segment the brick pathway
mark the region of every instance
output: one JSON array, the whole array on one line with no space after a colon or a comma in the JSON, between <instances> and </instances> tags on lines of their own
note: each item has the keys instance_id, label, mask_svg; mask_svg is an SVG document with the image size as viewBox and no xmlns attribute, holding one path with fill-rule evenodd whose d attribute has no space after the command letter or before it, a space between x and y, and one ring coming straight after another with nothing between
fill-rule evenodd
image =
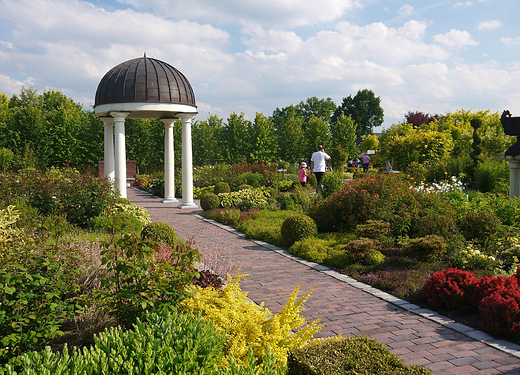
<instances>
[{"instance_id":1,"label":"brick pathway","mask_svg":"<svg viewBox=\"0 0 520 375\"><path fill-rule=\"evenodd\" d=\"M437 375L470 374L520 374L520 347L507 341L495 340L489 335L454 322L433 312L408 303L316 264L293 256L284 250L260 241L252 241L230 228L201 218L199 209L178 209L178 203L161 203L159 199L137 189L129 188L128 197L133 203L147 208L154 222L166 222L174 228L178 236L185 239L194 238L201 251L205 248L217 248L224 249L228 257L241 265L240 273L250 275L241 281L242 290L249 292L250 299L258 303L263 302L273 312L277 312L284 304L296 286L301 284L300 295L314 286L318 285L305 305L304 315L308 321L319 318L327 325L316 337L328 336L341 334L345 337L364 335L386 345L391 352L404 359L405 365L422 365Z\"/></svg>"}]
</instances>

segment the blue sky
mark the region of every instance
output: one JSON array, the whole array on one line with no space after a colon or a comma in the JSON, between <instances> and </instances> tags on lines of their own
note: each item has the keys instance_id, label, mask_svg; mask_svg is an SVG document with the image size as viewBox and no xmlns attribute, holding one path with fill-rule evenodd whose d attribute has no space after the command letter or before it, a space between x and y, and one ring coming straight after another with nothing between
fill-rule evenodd
<instances>
[{"instance_id":1,"label":"blue sky","mask_svg":"<svg viewBox=\"0 0 520 375\"><path fill-rule=\"evenodd\" d=\"M41 91L56 89L88 108L92 105L98 83L106 72L119 63L146 54L175 66L187 77L194 89L199 113L195 119L204 120L210 113L226 119L232 112L242 113L252 121L257 111L270 116L274 109L298 103L309 97L332 98L338 106L344 98L368 87L380 98L385 115L384 128L403 120L408 110L438 114L462 109L501 111L508 108L514 116L520 116L520 3L516 0L417 0L175 0L0 0L0 91L10 96L17 94L24 85Z\"/></svg>"}]
</instances>

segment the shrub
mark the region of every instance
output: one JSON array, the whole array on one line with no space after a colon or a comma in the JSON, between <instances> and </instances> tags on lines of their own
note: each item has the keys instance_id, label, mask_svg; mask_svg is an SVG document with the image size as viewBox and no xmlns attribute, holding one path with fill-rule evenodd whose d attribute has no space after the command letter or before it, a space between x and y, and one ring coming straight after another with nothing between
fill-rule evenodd
<instances>
[{"instance_id":1,"label":"shrub","mask_svg":"<svg viewBox=\"0 0 520 375\"><path fill-rule=\"evenodd\" d=\"M277 186L278 190L281 192L286 192L294 189L296 185L297 181L280 181Z\"/></svg>"},{"instance_id":2,"label":"shrub","mask_svg":"<svg viewBox=\"0 0 520 375\"><path fill-rule=\"evenodd\" d=\"M479 308L481 319L481 324L484 330L489 333L500 337L511 338L515 340L520 340L520 291L517 287L504 287L497 290L492 294L483 298L480 303Z\"/></svg>"},{"instance_id":3,"label":"shrub","mask_svg":"<svg viewBox=\"0 0 520 375\"><path fill-rule=\"evenodd\" d=\"M387 237L391 236L390 228L390 224L386 222L375 220L369 220L364 224L358 224L356 227L355 232L357 236L362 237L368 238L380 241L384 241Z\"/></svg>"},{"instance_id":4,"label":"shrub","mask_svg":"<svg viewBox=\"0 0 520 375\"><path fill-rule=\"evenodd\" d=\"M342 188L345 183L345 181L342 170L338 170L333 172L324 174L321 181L322 189L320 190L323 197L326 198L336 191Z\"/></svg>"},{"instance_id":5,"label":"shrub","mask_svg":"<svg viewBox=\"0 0 520 375\"><path fill-rule=\"evenodd\" d=\"M215 209L205 212L204 216L208 218L227 225L237 225L241 218L241 212L238 208L230 207L232 208Z\"/></svg>"},{"instance_id":6,"label":"shrub","mask_svg":"<svg viewBox=\"0 0 520 375\"><path fill-rule=\"evenodd\" d=\"M460 235L460 231L455 221L452 216L442 213L427 213L426 215L417 217L413 224L413 229L411 235L418 237L423 237L427 235L438 235L444 237L447 241Z\"/></svg>"},{"instance_id":7,"label":"shrub","mask_svg":"<svg viewBox=\"0 0 520 375\"><path fill-rule=\"evenodd\" d=\"M473 307L478 308L482 300L486 297L490 296L495 293L502 291L505 289L518 289L518 279L516 275L507 277L497 276L489 277L491 276L485 276L480 278L475 287L475 291L473 295L472 302Z\"/></svg>"},{"instance_id":8,"label":"shrub","mask_svg":"<svg viewBox=\"0 0 520 375\"><path fill-rule=\"evenodd\" d=\"M475 292L476 285L479 279L472 273L454 268L434 273L429 280L426 280L423 287L423 292L429 304L438 307L444 307L450 309L456 309L469 307L473 296Z\"/></svg>"},{"instance_id":9,"label":"shrub","mask_svg":"<svg viewBox=\"0 0 520 375\"><path fill-rule=\"evenodd\" d=\"M465 248L457 250L453 255L451 261L452 265L460 269L471 270L486 270L493 271L500 267L500 263L495 257L485 254L479 250L475 249L473 244L469 244Z\"/></svg>"},{"instance_id":10,"label":"shrub","mask_svg":"<svg viewBox=\"0 0 520 375\"><path fill-rule=\"evenodd\" d=\"M330 235L326 236L319 235L320 238L311 237L297 241L290 247L289 251L293 254L307 260L322 264L344 267L349 263L349 256L342 245L344 245L353 239L354 235L350 234L351 235L335 236Z\"/></svg>"},{"instance_id":11,"label":"shrub","mask_svg":"<svg viewBox=\"0 0 520 375\"><path fill-rule=\"evenodd\" d=\"M169 244L167 245L174 246L177 238L174 228L169 225L165 223L159 222L155 222L147 225L142 229L141 234L142 239L147 239L155 242Z\"/></svg>"},{"instance_id":12,"label":"shrub","mask_svg":"<svg viewBox=\"0 0 520 375\"><path fill-rule=\"evenodd\" d=\"M119 327L112 327L95 337L95 343L92 347L80 349L74 348L71 353L66 346L62 353L52 353L50 346L41 352L24 353L19 359L22 364L20 371L26 374L53 374L57 375L76 374L89 374L94 375L109 374L209 374L216 373L218 361L222 358L222 347L225 337L210 321L202 319L200 314L194 316L175 312L168 315L148 314L142 320L138 318L132 329L125 331ZM15 374L13 367L7 366L8 374Z\"/></svg>"},{"instance_id":13,"label":"shrub","mask_svg":"<svg viewBox=\"0 0 520 375\"><path fill-rule=\"evenodd\" d=\"M251 303L240 287L240 279L246 275L240 275L235 278L229 277L226 286L223 290L216 290L212 288L198 288L195 295L184 300L182 304L197 311L201 311L204 317L215 322L216 327L226 332L227 339L224 346L226 356L233 355L240 364L245 363L250 347L257 362L263 358L266 345L272 350L278 361L285 363L289 351L306 343L321 327L317 320L307 324L305 318L299 315L303 310L303 305L314 289L312 289L305 293L301 298L297 299L299 287L295 288L284 307L278 313L273 314L261 304L260 306Z\"/></svg>"},{"instance_id":14,"label":"shrub","mask_svg":"<svg viewBox=\"0 0 520 375\"><path fill-rule=\"evenodd\" d=\"M384 221L390 223L391 231L394 236L407 234L412 224L412 219L429 210L433 212L444 212L449 204L441 198L434 194L429 194L410 189L409 185L397 176L384 174L377 176L371 175L362 179L356 179L349 183L344 185L343 189L335 192L309 213L318 224L320 232L341 231L354 231L358 224L365 224L369 219Z\"/></svg>"},{"instance_id":15,"label":"shrub","mask_svg":"<svg viewBox=\"0 0 520 375\"><path fill-rule=\"evenodd\" d=\"M193 285L203 288L211 287L215 289L221 289L224 285L222 278L218 275L210 270L203 270L198 272L199 276L194 278Z\"/></svg>"},{"instance_id":16,"label":"shrub","mask_svg":"<svg viewBox=\"0 0 520 375\"><path fill-rule=\"evenodd\" d=\"M212 209L214 209L220 206L220 201L219 196L214 193L210 192L206 192L200 199L200 203L201 207L204 211L208 211Z\"/></svg>"},{"instance_id":17,"label":"shrub","mask_svg":"<svg viewBox=\"0 0 520 375\"><path fill-rule=\"evenodd\" d=\"M258 188L265 185L267 181L263 174L258 172L252 172L248 172L242 173L239 178L239 181L242 181L242 184L250 185L254 188Z\"/></svg>"},{"instance_id":18,"label":"shrub","mask_svg":"<svg viewBox=\"0 0 520 375\"><path fill-rule=\"evenodd\" d=\"M370 285L378 289L386 291L399 298L404 299L410 302L414 302L414 300L420 300L422 296L421 289L425 280L429 278L431 274L431 270L419 269L407 269L405 270L393 270L372 272L359 277L359 281Z\"/></svg>"},{"instance_id":19,"label":"shrub","mask_svg":"<svg viewBox=\"0 0 520 375\"><path fill-rule=\"evenodd\" d=\"M250 185L246 184L242 184L237 187L237 191L248 189L254 189L254 187Z\"/></svg>"},{"instance_id":20,"label":"shrub","mask_svg":"<svg viewBox=\"0 0 520 375\"><path fill-rule=\"evenodd\" d=\"M467 240L473 240L483 244L487 242L498 234L501 228L501 221L495 213L485 210L480 211L470 211L461 219L460 226L462 232Z\"/></svg>"},{"instance_id":21,"label":"shrub","mask_svg":"<svg viewBox=\"0 0 520 375\"><path fill-rule=\"evenodd\" d=\"M258 189L250 190L251 189L241 190L241 191L226 193L220 193L218 197L219 197L221 207L227 208L235 206L239 208L242 211L247 211L251 209L258 208L266 208L268 205L268 201L262 190Z\"/></svg>"},{"instance_id":22,"label":"shrub","mask_svg":"<svg viewBox=\"0 0 520 375\"><path fill-rule=\"evenodd\" d=\"M348 264L360 263L360 264L368 266L373 266L382 263L385 257L379 250L379 245L378 241L372 239L366 238L361 238L349 241L346 245L341 246L340 249L346 252Z\"/></svg>"},{"instance_id":23,"label":"shrub","mask_svg":"<svg viewBox=\"0 0 520 375\"><path fill-rule=\"evenodd\" d=\"M260 240L279 246L283 246L284 242L281 233L281 227L285 219L295 214L291 211L272 211L262 210L253 214L251 218L242 221L237 224L236 229L245 234L246 238L252 238Z\"/></svg>"},{"instance_id":24,"label":"shrub","mask_svg":"<svg viewBox=\"0 0 520 375\"><path fill-rule=\"evenodd\" d=\"M306 215L302 214L296 214L286 219L283 223L281 227L281 233L285 243L287 246L291 246L295 242L308 237L314 237L317 233L317 226L315 221L310 217Z\"/></svg>"},{"instance_id":25,"label":"shrub","mask_svg":"<svg viewBox=\"0 0 520 375\"><path fill-rule=\"evenodd\" d=\"M219 182L215 184L215 185L213 193L217 195L221 193L228 193L231 191L230 188L229 184L225 182Z\"/></svg>"},{"instance_id":26,"label":"shrub","mask_svg":"<svg viewBox=\"0 0 520 375\"><path fill-rule=\"evenodd\" d=\"M193 197L196 199L200 199L204 194L209 193L214 193L214 185L209 185L211 186L203 187L193 187ZM181 194L177 196L182 196L182 194Z\"/></svg>"},{"instance_id":27,"label":"shrub","mask_svg":"<svg viewBox=\"0 0 520 375\"><path fill-rule=\"evenodd\" d=\"M510 171L508 164L505 160L498 160L487 157L480 163L476 166L474 180L475 178L475 185L478 190L482 192L501 192L504 185L508 184Z\"/></svg>"},{"instance_id":28,"label":"shrub","mask_svg":"<svg viewBox=\"0 0 520 375\"><path fill-rule=\"evenodd\" d=\"M446 243L443 237L436 235L426 235L428 236L407 240L403 245L403 252L407 255L424 262L432 262L440 260L446 256Z\"/></svg>"},{"instance_id":29,"label":"shrub","mask_svg":"<svg viewBox=\"0 0 520 375\"><path fill-rule=\"evenodd\" d=\"M432 373L426 369L416 366L404 366L403 360L388 351L385 346L374 339L369 339L365 336L347 338L339 337L313 340L310 344L298 349L292 350L288 358L288 370L287 375L356 375L389 374L415 375Z\"/></svg>"}]
</instances>

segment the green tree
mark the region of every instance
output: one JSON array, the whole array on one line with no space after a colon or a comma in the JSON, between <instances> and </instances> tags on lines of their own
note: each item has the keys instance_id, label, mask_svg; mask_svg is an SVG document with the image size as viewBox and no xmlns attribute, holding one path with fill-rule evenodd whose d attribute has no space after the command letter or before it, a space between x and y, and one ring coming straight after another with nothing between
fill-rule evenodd
<instances>
[{"instance_id":1,"label":"green tree","mask_svg":"<svg viewBox=\"0 0 520 375\"><path fill-rule=\"evenodd\" d=\"M296 107L292 105L287 107L284 113L279 120L280 121L277 128L277 133L278 145L280 152L279 156L283 160L293 162L297 162L306 156L302 147L304 143L304 135L302 127L303 123L303 118L297 114Z\"/></svg>"},{"instance_id":2,"label":"green tree","mask_svg":"<svg viewBox=\"0 0 520 375\"><path fill-rule=\"evenodd\" d=\"M340 147L347 155L347 160L352 160L358 157L359 153L359 149L356 144L356 125L350 116L348 117L342 114L336 122L331 125L332 143L333 147Z\"/></svg>"},{"instance_id":3,"label":"green tree","mask_svg":"<svg viewBox=\"0 0 520 375\"><path fill-rule=\"evenodd\" d=\"M330 139L329 126L322 118L312 115L307 125L304 135L305 143L304 154L305 160L310 159L311 155L316 151L319 145L323 145L326 151L330 148Z\"/></svg>"},{"instance_id":4,"label":"green tree","mask_svg":"<svg viewBox=\"0 0 520 375\"><path fill-rule=\"evenodd\" d=\"M225 142L228 162L232 164L237 163L245 162L250 149L250 134L251 124L249 120L245 120L243 113L239 115L232 113L228 119L227 123L224 127L224 138Z\"/></svg>"},{"instance_id":5,"label":"green tree","mask_svg":"<svg viewBox=\"0 0 520 375\"><path fill-rule=\"evenodd\" d=\"M262 114L257 112L253 124L252 122L251 137L251 147L248 159L249 162L254 163L259 163L263 162L267 163L276 161L277 157L277 149L276 136L273 121Z\"/></svg>"},{"instance_id":6,"label":"green tree","mask_svg":"<svg viewBox=\"0 0 520 375\"><path fill-rule=\"evenodd\" d=\"M303 117L305 124L309 123L309 122L313 116L321 119L328 124L330 123L333 114L337 107L336 105L330 97L326 99L319 99L316 97L311 97L299 103L296 107L298 113Z\"/></svg>"},{"instance_id":7,"label":"green tree","mask_svg":"<svg viewBox=\"0 0 520 375\"><path fill-rule=\"evenodd\" d=\"M223 123L223 119L215 115L211 115L207 120L201 121L195 121L192 127L193 151L193 160L194 164L200 166L206 164L214 164L222 160L223 158L222 154L223 146L220 141L224 126Z\"/></svg>"},{"instance_id":8,"label":"green tree","mask_svg":"<svg viewBox=\"0 0 520 375\"><path fill-rule=\"evenodd\" d=\"M337 107L332 118L333 123L337 122L342 114L346 116L350 115L352 119L357 125L357 135L367 135L373 133L373 128L382 125L384 118L384 112L380 105L381 100L380 97L376 97L372 90L365 89L363 90L359 90L354 97L350 96L343 99L341 106Z\"/></svg>"}]
</instances>

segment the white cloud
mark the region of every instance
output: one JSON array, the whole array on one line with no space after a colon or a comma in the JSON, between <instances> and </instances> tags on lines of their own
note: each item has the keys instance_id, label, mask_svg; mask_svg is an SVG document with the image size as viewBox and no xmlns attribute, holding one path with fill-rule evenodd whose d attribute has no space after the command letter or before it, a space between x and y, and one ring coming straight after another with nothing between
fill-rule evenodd
<instances>
[{"instance_id":1,"label":"white cloud","mask_svg":"<svg viewBox=\"0 0 520 375\"><path fill-rule=\"evenodd\" d=\"M450 48L456 49L460 49L469 46L475 46L479 43L473 40L469 32L453 29L446 34L442 34L434 35L433 38L435 42L446 46Z\"/></svg>"},{"instance_id":2,"label":"white cloud","mask_svg":"<svg viewBox=\"0 0 520 375\"><path fill-rule=\"evenodd\" d=\"M484 21L479 23L478 28L479 30L486 29L494 29L498 28L503 25L502 24L500 21L496 20L491 20L493 21Z\"/></svg>"},{"instance_id":3,"label":"white cloud","mask_svg":"<svg viewBox=\"0 0 520 375\"><path fill-rule=\"evenodd\" d=\"M362 8L361 0L323 0L319 1L311 0L250 0L246 1L224 0L217 1L213 0L168 1L160 0L119 0L123 3L130 4L138 9L152 10L155 14L161 15L175 19L187 19L221 24L230 23L235 23L237 19L247 23L258 23L270 27L280 29L313 25L323 22L335 21L347 12Z\"/></svg>"},{"instance_id":4,"label":"white cloud","mask_svg":"<svg viewBox=\"0 0 520 375\"><path fill-rule=\"evenodd\" d=\"M506 46L511 47L520 46L520 37L513 38L509 37L502 37L504 38L500 38L500 41L504 43Z\"/></svg>"},{"instance_id":5,"label":"white cloud","mask_svg":"<svg viewBox=\"0 0 520 375\"><path fill-rule=\"evenodd\" d=\"M468 7L473 5L471 1L467 1L465 2L458 2L454 4L453 3L453 8L463 8Z\"/></svg>"},{"instance_id":6,"label":"white cloud","mask_svg":"<svg viewBox=\"0 0 520 375\"><path fill-rule=\"evenodd\" d=\"M408 16L412 14L414 8L410 5L409 4L405 4L399 9L398 14L401 16Z\"/></svg>"}]
</instances>

